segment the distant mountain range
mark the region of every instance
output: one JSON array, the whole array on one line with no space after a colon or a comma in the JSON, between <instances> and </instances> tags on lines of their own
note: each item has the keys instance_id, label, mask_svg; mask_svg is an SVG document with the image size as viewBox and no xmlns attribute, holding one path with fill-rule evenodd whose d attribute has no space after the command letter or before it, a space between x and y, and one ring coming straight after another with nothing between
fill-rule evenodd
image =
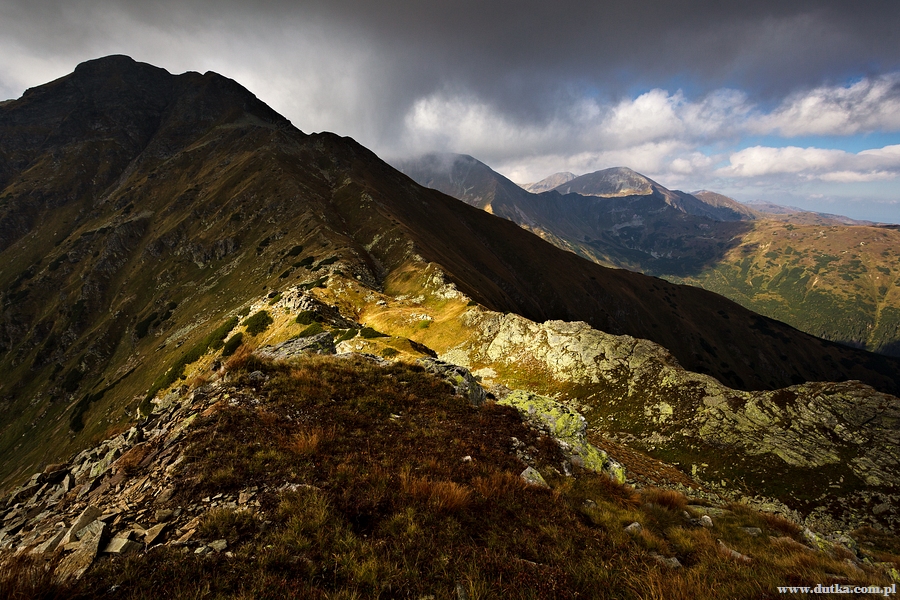
<instances>
[{"instance_id":1,"label":"distant mountain range","mask_svg":"<svg viewBox=\"0 0 900 600\"><path fill-rule=\"evenodd\" d=\"M887 354L900 355L900 271L897 267L900 231L892 227L764 203L745 205L716 192L700 191L691 194L670 190L642 175L622 166L576 177L562 172L536 183L518 186L469 155L431 154L415 159L395 161L395 166L416 181L512 221L556 245L598 263L645 273L710 289L760 313L778 319L820 337ZM828 226L827 238L805 227ZM524 188L547 190L538 195Z\"/></svg>"}]
</instances>

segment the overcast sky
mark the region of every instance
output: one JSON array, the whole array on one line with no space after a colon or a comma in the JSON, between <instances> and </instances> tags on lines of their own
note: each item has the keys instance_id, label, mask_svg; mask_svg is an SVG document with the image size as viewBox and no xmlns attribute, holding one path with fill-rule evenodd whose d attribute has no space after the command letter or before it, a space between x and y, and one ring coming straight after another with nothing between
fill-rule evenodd
<instances>
[{"instance_id":1,"label":"overcast sky","mask_svg":"<svg viewBox=\"0 0 900 600\"><path fill-rule=\"evenodd\" d=\"M327 130L353 137L386 158L435 150L469 153L517 182L535 181L560 170L581 174L612 166L628 166L671 188L715 190L743 201L759 199L872 220L900 222L900 2L893 0L739 0L528 1L458 0L431 2L344 0L192 1L0 0L0 98L17 98L26 89L70 73L79 62L108 54L123 53L174 72L212 70L237 80L307 133Z\"/></svg>"}]
</instances>

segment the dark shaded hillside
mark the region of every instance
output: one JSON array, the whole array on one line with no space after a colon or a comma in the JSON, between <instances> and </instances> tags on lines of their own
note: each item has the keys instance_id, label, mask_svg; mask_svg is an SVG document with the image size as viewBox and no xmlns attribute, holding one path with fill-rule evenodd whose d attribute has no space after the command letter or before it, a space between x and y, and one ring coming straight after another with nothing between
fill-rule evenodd
<instances>
[{"instance_id":1,"label":"dark shaded hillside","mask_svg":"<svg viewBox=\"0 0 900 600\"><path fill-rule=\"evenodd\" d=\"M210 343L210 336L255 297L295 284L326 285L330 276L354 278L375 288L420 256L441 266L464 293L494 309L517 312L533 319L584 320L605 331L650 339L667 346L686 368L712 374L736 388L774 388L805 380L859 379L896 395L900 378L900 362L824 342L754 314L715 294L597 265L556 248L511 223L420 186L353 141L330 134L305 135L234 82L213 73L174 75L124 57L112 57L83 64L73 74L29 92L21 99L0 106L0 400L5 417L0 424L0 454L13 462L2 465L1 478L13 477L18 464L36 464L77 447L133 415L163 374Z\"/></svg>"},{"instance_id":2,"label":"dark shaded hillside","mask_svg":"<svg viewBox=\"0 0 900 600\"><path fill-rule=\"evenodd\" d=\"M399 206L391 199L402 197L402 192L380 196L392 188L373 189L375 180L387 184L396 177L379 165L376 169L375 155L357 145L354 158L350 159L355 180L373 184L365 189L396 219L403 222L421 255L445 268L462 291L495 310L516 312L536 321L550 319L583 320L604 331L653 340L669 349L688 370L711 374L727 384L742 389L774 389L803 381L860 379L877 388L896 393L900 360L848 348L804 334L789 326L751 312L721 296L689 286L674 285L660 279L597 265L538 239L508 220L493 217L441 193L430 193L407 181L406 188L423 199Z\"/></svg>"}]
</instances>

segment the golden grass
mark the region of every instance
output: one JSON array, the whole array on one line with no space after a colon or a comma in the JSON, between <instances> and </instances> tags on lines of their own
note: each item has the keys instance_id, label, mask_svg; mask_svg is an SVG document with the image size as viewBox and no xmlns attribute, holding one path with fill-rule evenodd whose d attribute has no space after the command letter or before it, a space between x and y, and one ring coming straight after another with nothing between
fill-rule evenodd
<instances>
[{"instance_id":1,"label":"golden grass","mask_svg":"<svg viewBox=\"0 0 900 600\"><path fill-rule=\"evenodd\" d=\"M463 486L452 481L436 481L402 472L400 476L400 487L403 493L421 501L426 501L430 508L441 514L460 511L468 507L472 500L472 494L470 490Z\"/></svg>"},{"instance_id":2,"label":"golden grass","mask_svg":"<svg viewBox=\"0 0 900 600\"><path fill-rule=\"evenodd\" d=\"M790 521L779 515L762 512L759 515L766 527L776 535L779 533L789 537L797 536L801 532L801 527L795 523Z\"/></svg>"},{"instance_id":3,"label":"golden grass","mask_svg":"<svg viewBox=\"0 0 900 600\"><path fill-rule=\"evenodd\" d=\"M249 345L245 343L238 347L232 356L225 362L224 366L227 371L237 371L241 369L246 365L252 354L253 350Z\"/></svg>"},{"instance_id":4,"label":"golden grass","mask_svg":"<svg viewBox=\"0 0 900 600\"><path fill-rule=\"evenodd\" d=\"M305 455L311 455L317 452L321 443L330 441L334 439L336 434L334 428L314 427L313 428L305 429L291 435L290 449L298 454Z\"/></svg>"},{"instance_id":5,"label":"golden grass","mask_svg":"<svg viewBox=\"0 0 900 600\"><path fill-rule=\"evenodd\" d=\"M483 497L490 499L495 499L517 493L528 487L522 478L515 474L502 471L494 471L486 476L480 476L473 478L471 484L474 490Z\"/></svg>"},{"instance_id":6,"label":"golden grass","mask_svg":"<svg viewBox=\"0 0 900 600\"><path fill-rule=\"evenodd\" d=\"M670 510L681 511L686 510L688 502L686 497L680 492L673 490L652 487L641 490L640 495L641 500L645 503L661 506Z\"/></svg>"}]
</instances>

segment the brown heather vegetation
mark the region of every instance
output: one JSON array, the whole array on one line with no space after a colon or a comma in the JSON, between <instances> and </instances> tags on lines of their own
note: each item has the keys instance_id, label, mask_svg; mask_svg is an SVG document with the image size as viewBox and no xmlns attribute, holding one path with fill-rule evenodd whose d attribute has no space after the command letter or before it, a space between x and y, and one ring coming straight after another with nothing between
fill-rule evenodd
<instances>
[{"instance_id":1,"label":"brown heather vegetation","mask_svg":"<svg viewBox=\"0 0 900 600\"><path fill-rule=\"evenodd\" d=\"M123 471L128 475L132 475L136 473L140 464L148 454L149 448L146 444L138 444L123 454L117 461L117 467Z\"/></svg>"},{"instance_id":2,"label":"brown heather vegetation","mask_svg":"<svg viewBox=\"0 0 900 600\"><path fill-rule=\"evenodd\" d=\"M479 409L450 394L445 384L418 368L400 364L382 367L362 359L308 358L288 363L267 363L244 351L230 358L230 405L199 415L189 433L191 445L177 475L178 485L171 507L195 504L202 496L260 486L260 511L214 509L201 520L198 534L203 540L226 539L230 553L197 554L163 545L137 555L101 560L78 582L62 585L52 583L53 560L46 564L26 554L13 557L0 580L2 598L255 598L457 598L460 589L470 598L775 598L778 586L836 582L839 576L861 584L887 583L882 576L855 573L839 556L820 555L800 546L795 525L736 504L709 529L690 524L688 499L674 491L648 488L640 492L583 470L570 479L555 471L563 459L554 442L527 428L513 409L490 403ZM536 465L552 485L552 491L526 485L518 475L524 466L510 450L512 436L533 447ZM720 551L717 539L753 559L751 565L733 560ZM659 563L650 553L678 558L684 566L676 571ZM630 536L623 527L636 520L644 526L640 535ZM743 527L759 527L763 534L751 537ZM887 550L874 533L870 542ZM773 544L769 536L791 539Z\"/></svg>"}]
</instances>

